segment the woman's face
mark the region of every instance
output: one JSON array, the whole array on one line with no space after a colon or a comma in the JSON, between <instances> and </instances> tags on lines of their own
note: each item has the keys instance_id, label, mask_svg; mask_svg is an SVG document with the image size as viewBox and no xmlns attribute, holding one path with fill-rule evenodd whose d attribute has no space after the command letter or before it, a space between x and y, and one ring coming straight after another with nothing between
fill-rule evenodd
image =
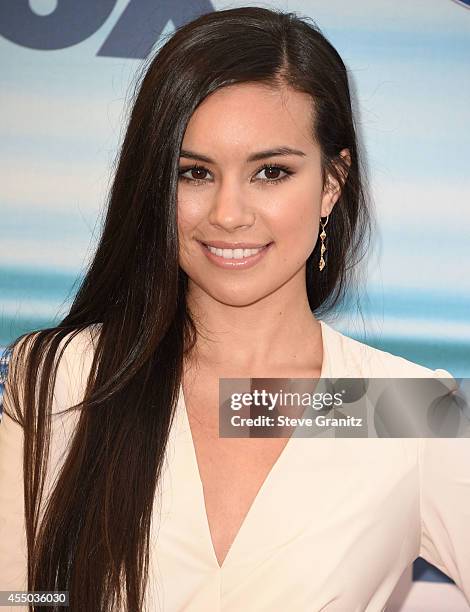
<instances>
[{"instance_id":1,"label":"woman's face","mask_svg":"<svg viewBox=\"0 0 470 612\"><path fill-rule=\"evenodd\" d=\"M276 90L260 84L243 83L218 90L204 100L191 117L182 143L178 189L178 227L180 246L180 266L188 274L190 292L208 295L222 303L239 306L253 303L283 287L305 287L305 264L318 239L320 217L329 214L339 195L337 184L330 183L330 191L323 191L319 147L311 138L312 122L310 96L290 89ZM263 247L261 251L245 250L247 246ZM206 245L214 245L212 254Z\"/></svg>"}]
</instances>

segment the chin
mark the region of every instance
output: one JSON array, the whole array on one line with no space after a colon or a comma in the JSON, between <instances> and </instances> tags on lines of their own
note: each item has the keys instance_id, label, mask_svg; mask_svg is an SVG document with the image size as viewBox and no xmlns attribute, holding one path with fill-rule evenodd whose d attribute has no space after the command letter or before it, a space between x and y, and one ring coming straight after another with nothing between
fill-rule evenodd
<instances>
[{"instance_id":1,"label":"chin","mask_svg":"<svg viewBox=\"0 0 470 612\"><path fill-rule=\"evenodd\" d=\"M215 300L227 306L240 307L251 305L261 300L269 294L269 292L260 292L258 287L258 291L250 290L245 290L245 291L238 289L228 290L225 288L218 291L213 289L211 290L205 290L207 294L211 296Z\"/></svg>"}]
</instances>

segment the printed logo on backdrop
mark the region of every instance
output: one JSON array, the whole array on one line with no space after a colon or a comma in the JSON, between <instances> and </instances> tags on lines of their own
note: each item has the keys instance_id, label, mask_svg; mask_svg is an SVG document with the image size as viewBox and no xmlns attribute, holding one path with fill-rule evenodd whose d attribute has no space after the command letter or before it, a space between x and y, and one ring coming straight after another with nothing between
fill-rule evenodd
<instances>
[{"instance_id":1,"label":"printed logo on backdrop","mask_svg":"<svg viewBox=\"0 0 470 612\"><path fill-rule=\"evenodd\" d=\"M12 42L25 47L40 50L57 50L79 44L97 32L108 19L116 5L117 0L80 0L50 0L46 2L39 0L0 0L0 34ZM102 45L97 51L97 56L142 59L147 56L169 23L177 28L204 13L214 11L215 8L210 0L146 0L130 0Z\"/></svg>"},{"instance_id":2,"label":"printed logo on backdrop","mask_svg":"<svg viewBox=\"0 0 470 612\"><path fill-rule=\"evenodd\" d=\"M97 32L108 19L116 5L118 0L82 0L78 2L74 0L17 0L13 3L9 0L0 0L0 34L15 44L37 50L58 50L79 44ZM102 45L97 51L96 56L136 59L143 59L147 57L169 24L176 28L204 13L216 10L210 0L130 0ZM470 0L452 0L463 7L470 8Z\"/></svg>"}]
</instances>

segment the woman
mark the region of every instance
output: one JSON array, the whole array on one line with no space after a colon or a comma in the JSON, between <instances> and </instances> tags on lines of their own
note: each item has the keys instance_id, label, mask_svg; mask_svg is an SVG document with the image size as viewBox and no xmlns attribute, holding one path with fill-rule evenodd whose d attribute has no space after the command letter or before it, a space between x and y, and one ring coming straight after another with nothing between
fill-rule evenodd
<instances>
[{"instance_id":1,"label":"woman","mask_svg":"<svg viewBox=\"0 0 470 612\"><path fill-rule=\"evenodd\" d=\"M13 345L0 438L2 536L10 551L1 555L5 588L69 591L71 610L329 611L382 610L403 570L420 554L450 574L470 599L468 510L458 505L470 502L468 447L465 440L420 440L232 439L218 437L218 384L221 377L451 376L369 347L337 332L321 319L341 303L364 252L371 224L352 115L346 70L340 57L316 27L294 15L253 7L209 13L179 29L153 58L137 95L118 163L100 246L68 314L58 326L27 335Z\"/></svg>"}]
</instances>

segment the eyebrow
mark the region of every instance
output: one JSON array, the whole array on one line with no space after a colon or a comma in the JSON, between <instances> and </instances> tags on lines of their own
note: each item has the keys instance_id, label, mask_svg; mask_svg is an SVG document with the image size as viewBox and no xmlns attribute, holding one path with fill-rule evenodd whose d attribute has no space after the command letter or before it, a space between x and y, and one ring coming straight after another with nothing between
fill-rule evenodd
<instances>
[{"instance_id":1,"label":"eyebrow","mask_svg":"<svg viewBox=\"0 0 470 612\"><path fill-rule=\"evenodd\" d=\"M251 154L247 159L248 162L256 161L267 158L277 156L297 155L303 157L307 154L300 150L285 146L280 146L274 148L261 151ZM215 163L212 159L204 155L189 150L181 149L180 153L180 157L198 160L208 163Z\"/></svg>"}]
</instances>

